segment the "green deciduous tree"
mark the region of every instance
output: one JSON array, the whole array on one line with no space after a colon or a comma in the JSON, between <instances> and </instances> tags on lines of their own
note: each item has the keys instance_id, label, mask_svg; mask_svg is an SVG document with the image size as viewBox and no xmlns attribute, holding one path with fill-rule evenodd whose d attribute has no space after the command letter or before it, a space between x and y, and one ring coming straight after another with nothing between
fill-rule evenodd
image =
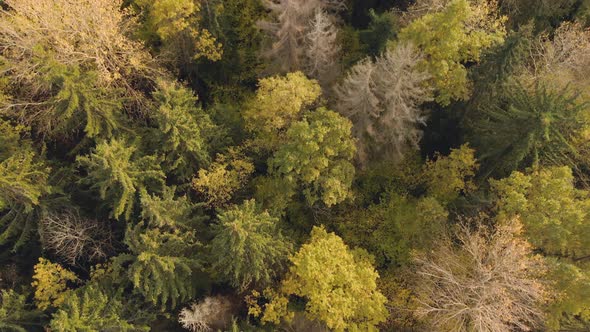
<instances>
[{"instance_id":1,"label":"green deciduous tree","mask_svg":"<svg viewBox=\"0 0 590 332\"><path fill-rule=\"evenodd\" d=\"M88 331L149 331L148 326L135 325L123 318L121 314L124 305L118 298L110 298L108 294L95 285L89 285L71 293L60 306L58 311L54 314L50 324L51 330L67 332Z\"/></svg>"},{"instance_id":2,"label":"green deciduous tree","mask_svg":"<svg viewBox=\"0 0 590 332\"><path fill-rule=\"evenodd\" d=\"M214 61L220 59L223 53L222 47L211 34L208 30L200 27L200 20L201 2L193 0L132 0L139 7L142 18L143 28L141 34L144 40L153 45L159 45L164 53L168 52L182 62L203 57ZM188 55L182 53L189 53Z\"/></svg>"},{"instance_id":3,"label":"green deciduous tree","mask_svg":"<svg viewBox=\"0 0 590 332\"><path fill-rule=\"evenodd\" d=\"M303 73L299 72L290 73L285 76L276 76L260 80L258 89L256 95L247 105L243 113L247 129L260 138L256 141L262 146L271 149L277 146L282 133L289 127L291 123L297 120L301 117L301 113L305 108L310 106L318 99L321 94L321 89L317 81L307 79Z\"/></svg>"},{"instance_id":4,"label":"green deciduous tree","mask_svg":"<svg viewBox=\"0 0 590 332\"><path fill-rule=\"evenodd\" d=\"M212 207L220 207L228 203L234 193L243 187L246 182L254 171L254 166L251 160L243 155L236 149L231 149L225 154L218 154L216 160L206 169L199 169L197 177L193 179L192 184L193 188L206 198L206 204Z\"/></svg>"},{"instance_id":5,"label":"green deciduous tree","mask_svg":"<svg viewBox=\"0 0 590 332\"><path fill-rule=\"evenodd\" d=\"M590 194L575 187L575 180L571 170L567 167L549 167L535 170L529 173L513 172L510 177L490 183L497 198L497 207L500 215L510 217L518 214L524 226L524 234L532 245L549 257L549 271L548 276L556 293L548 308L549 315L548 320L550 329L556 330L570 323L590 323L590 315L588 311L590 304L586 296L590 290L588 283L590 276L587 259L590 254L590 228L589 224Z\"/></svg>"},{"instance_id":6,"label":"green deciduous tree","mask_svg":"<svg viewBox=\"0 0 590 332\"><path fill-rule=\"evenodd\" d=\"M379 275L371 265L369 255L362 249L350 250L339 236L329 233L322 227L314 227L311 233L311 239L291 258L292 266L289 272L283 281L280 291L285 295L296 295L306 299L306 313L313 319L317 319L323 322L331 329L336 331L355 330L375 330L378 323L385 321L387 314L385 306L386 298L378 291L376 282ZM282 297L278 297L275 301L280 301Z\"/></svg>"},{"instance_id":7,"label":"green deciduous tree","mask_svg":"<svg viewBox=\"0 0 590 332\"><path fill-rule=\"evenodd\" d=\"M324 108L308 113L305 119L292 124L286 134L286 141L269 161L270 172L300 185L310 205L320 201L329 206L339 203L350 196L350 189L354 175L354 167L351 163L355 150L354 140L350 137L352 124L346 119L334 112Z\"/></svg>"},{"instance_id":8,"label":"green deciduous tree","mask_svg":"<svg viewBox=\"0 0 590 332\"><path fill-rule=\"evenodd\" d=\"M475 151L466 144L457 149L452 149L448 156L441 156L437 154L436 160L427 160L424 171L424 177L428 191L428 195L435 198L442 203L447 203L452 201L460 195L475 189L475 186L472 180L478 167L475 155Z\"/></svg>"},{"instance_id":9,"label":"green deciduous tree","mask_svg":"<svg viewBox=\"0 0 590 332\"><path fill-rule=\"evenodd\" d=\"M503 25L501 18L486 24L472 24L479 16L467 0L452 0L441 11L427 14L415 20L399 32L399 40L405 42L411 42L419 48L426 56L421 65L425 69L432 75L432 81L437 92L436 101L443 105L447 105L453 100L460 100L465 99L469 96L470 84L465 66L465 62L478 61L483 50L497 43L502 42L504 34Z\"/></svg>"},{"instance_id":10,"label":"green deciduous tree","mask_svg":"<svg viewBox=\"0 0 590 332\"><path fill-rule=\"evenodd\" d=\"M391 266L404 266L411 262L412 252L425 251L431 249L443 230L449 213L442 204L432 197L418 198L396 194L390 194L388 198L384 198L380 203L372 205L366 208L360 206L353 211L347 211L335 220L335 225L341 233L343 238L348 244L365 248L375 257L376 264L380 268Z\"/></svg>"},{"instance_id":11,"label":"green deciduous tree","mask_svg":"<svg viewBox=\"0 0 590 332\"><path fill-rule=\"evenodd\" d=\"M590 195L587 191L576 189L574 185L575 181L571 170L567 167L551 167L533 171L530 175L515 171L510 177L497 181L491 180L492 189L498 198L497 205L500 213L510 216L519 215L524 226L526 236L535 247L540 248L547 254L575 257L582 257L590 254Z\"/></svg>"},{"instance_id":12,"label":"green deciduous tree","mask_svg":"<svg viewBox=\"0 0 590 332\"><path fill-rule=\"evenodd\" d=\"M101 198L111 204L113 218L117 218L123 215L125 219L129 219L133 210L136 194L140 189L148 187L152 184L159 186L163 184L165 176L160 167L156 156L143 156L139 155L135 146L128 146L123 139L112 139L98 144L91 154L87 156L78 156L77 161L78 165L85 168L88 173L88 177L80 181L90 184L92 188L98 189Z\"/></svg>"},{"instance_id":13,"label":"green deciduous tree","mask_svg":"<svg viewBox=\"0 0 590 332\"><path fill-rule=\"evenodd\" d=\"M213 227L215 236L211 243L212 269L224 279L230 282L232 286L242 291L251 286L265 287L271 284L284 267L288 256L292 249L292 244L283 236L277 228L279 219L260 209L254 200L249 200L240 205L233 206L221 212L218 216L218 221Z\"/></svg>"}]
</instances>

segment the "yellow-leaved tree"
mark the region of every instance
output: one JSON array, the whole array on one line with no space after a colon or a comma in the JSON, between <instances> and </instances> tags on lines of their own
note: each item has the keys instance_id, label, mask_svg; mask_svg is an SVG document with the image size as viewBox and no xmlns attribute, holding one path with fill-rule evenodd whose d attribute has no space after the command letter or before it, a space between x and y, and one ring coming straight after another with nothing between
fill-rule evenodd
<instances>
[{"instance_id":1,"label":"yellow-leaved tree","mask_svg":"<svg viewBox=\"0 0 590 332\"><path fill-rule=\"evenodd\" d=\"M35 289L34 297L38 308L44 310L50 307L58 307L66 298L68 290L67 282L74 282L78 280L78 277L72 272L64 268L60 265L52 262L44 258L39 258L39 263L34 266L34 272L32 285Z\"/></svg>"},{"instance_id":2,"label":"yellow-leaved tree","mask_svg":"<svg viewBox=\"0 0 590 332\"><path fill-rule=\"evenodd\" d=\"M329 233L322 227L314 227L311 233L311 238L291 259L292 266L278 291L265 291L264 296L272 300L264 306L262 317L263 322L279 323L281 319L289 319L292 315L287 307L289 296L294 295L304 298L307 302L305 308L306 315L311 319L321 321L329 328L335 331L377 331L376 325L385 321L388 314L385 306L386 298L377 288L377 280L379 276L372 265L370 255L362 249L351 250L340 237L333 233ZM261 314L261 308L251 307L249 312Z\"/></svg>"}]
</instances>

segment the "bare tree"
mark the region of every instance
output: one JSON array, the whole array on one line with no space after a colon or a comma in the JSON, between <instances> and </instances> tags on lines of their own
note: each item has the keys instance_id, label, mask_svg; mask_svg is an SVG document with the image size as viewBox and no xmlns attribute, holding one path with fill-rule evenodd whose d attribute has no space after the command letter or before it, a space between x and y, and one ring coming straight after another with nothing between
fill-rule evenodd
<instances>
[{"instance_id":1,"label":"bare tree","mask_svg":"<svg viewBox=\"0 0 590 332\"><path fill-rule=\"evenodd\" d=\"M497 227L495 231L482 225L482 220L476 218L477 226L474 231L464 224L456 234L456 243L448 239L441 243L435 251L424 257L417 259L419 278L416 282L416 290L420 305L417 314L430 320L433 327L446 331L478 331L485 332L528 331L542 322L543 313L541 306L546 294L543 283L537 279L545 270L542 258L533 255L530 244L520 237L521 226L518 220L511 220Z\"/></svg>"},{"instance_id":2,"label":"bare tree","mask_svg":"<svg viewBox=\"0 0 590 332\"><path fill-rule=\"evenodd\" d=\"M337 36L338 32L332 18L322 9L319 6L316 10L305 38L305 51L306 59L305 63L306 73L310 76L317 79L325 86L332 82L338 74L338 56L340 51L340 47L337 42Z\"/></svg>"},{"instance_id":3,"label":"bare tree","mask_svg":"<svg viewBox=\"0 0 590 332\"><path fill-rule=\"evenodd\" d=\"M424 83L430 78L426 72L418 70L417 66L422 57L411 44L403 44L388 50L373 62L369 59L365 59L353 67L345 80L336 88L337 108L340 113L351 119L354 125L354 133L358 140L358 154L360 162L364 162L369 158L370 152L376 152L380 155L385 154L394 159L400 159L408 147L417 148L423 133L418 126L425 124L426 116L419 106L432 99L432 90Z\"/></svg>"},{"instance_id":4,"label":"bare tree","mask_svg":"<svg viewBox=\"0 0 590 332\"><path fill-rule=\"evenodd\" d=\"M263 0L263 3L271 13L272 21L263 21L259 22L259 27L270 35L272 43L268 49L263 52L263 56L273 60L279 72L291 72L299 70L303 67L303 51L307 32L316 9L330 11L335 11L344 8L344 2L341 0Z\"/></svg>"},{"instance_id":5,"label":"bare tree","mask_svg":"<svg viewBox=\"0 0 590 332\"><path fill-rule=\"evenodd\" d=\"M216 296L214 297L208 297L199 303L194 303L188 308L183 308L179 315L179 322L182 326L184 328L193 332L200 332L213 331L217 329L225 327L231 319L232 303L228 298L220 296Z\"/></svg>"},{"instance_id":6,"label":"bare tree","mask_svg":"<svg viewBox=\"0 0 590 332\"><path fill-rule=\"evenodd\" d=\"M521 77L522 80L532 82L543 81L558 85L557 88L562 88L566 86L571 85L583 92L587 91L590 86L590 30L586 29L579 24L566 22L554 31L552 38L548 35L541 35L536 43L533 44L529 68Z\"/></svg>"},{"instance_id":7,"label":"bare tree","mask_svg":"<svg viewBox=\"0 0 590 332\"><path fill-rule=\"evenodd\" d=\"M44 247L68 263L74 265L80 260L91 261L96 261L108 257L109 253L113 250L111 229L108 226L94 219L88 219L80 216L77 212L71 211L65 211L65 212L46 215L41 221L41 234Z\"/></svg>"}]
</instances>

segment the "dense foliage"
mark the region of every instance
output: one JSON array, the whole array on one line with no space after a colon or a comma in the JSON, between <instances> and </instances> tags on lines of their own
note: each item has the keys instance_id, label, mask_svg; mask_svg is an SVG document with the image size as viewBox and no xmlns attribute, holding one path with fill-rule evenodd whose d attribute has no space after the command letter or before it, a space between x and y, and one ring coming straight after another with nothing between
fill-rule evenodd
<instances>
[{"instance_id":1,"label":"dense foliage","mask_svg":"<svg viewBox=\"0 0 590 332\"><path fill-rule=\"evenodd\" d=\"M590 328L590 0L0 0L0 331L455 331L459 332L584 331Z\"/></svg>"}]
</instances>

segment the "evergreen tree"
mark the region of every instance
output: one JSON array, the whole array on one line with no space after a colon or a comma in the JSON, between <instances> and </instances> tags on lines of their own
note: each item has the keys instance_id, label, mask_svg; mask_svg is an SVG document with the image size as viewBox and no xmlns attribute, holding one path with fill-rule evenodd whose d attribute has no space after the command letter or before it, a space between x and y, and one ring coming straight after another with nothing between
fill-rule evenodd
<instances>
[{"instance_id":1,"label":"evergreen tree","mask_svg":"<svg viewBox=\"0 0 590 332\"><path fill-rule=\"evenodd\" d=\"M312 205L319 201L323 202L327 207L341 202L350 196L350 189L354 175L354 167L351 163L355 150L354 142L350 135L352 126L350 122L336 113L325 108L321 108L308 114L304 120L292 124L286 134L286 141L269 161L269 165L271 174L281 176L301 186L309 204Z\"/></svg>"},{"instance_id":2,"label":"evergreen tree","mask_svg":"<svg viewBox=\"0 0 590 332\"><path fill-rule=\"evenodd\" d=\"M50 324L51 330L67 332L88 331L150 331L148 326L134 324L121 317L121 312L123 312L123 303L116 298L111 298L102 290L98 286L90 285L82 288L70 294L61 305L58 311L54 314Z\"/></svg>"},{"instance_id":3,"label":"evergreen tree","mask_svg":"<svg viewBox=\"0 0 590 332\"><path fill-rule=\"evenodd\" d=\"M42 313L29 307L26 302L26 296L17 293L13 290L0 290L0 331L5 331L24 332L28 331L27 329L39 324Z\"/></svg>"},{"instance_id":4,"label":"evergreen tree","mask_svg":"<svg viewBox=\"0 0 590 332\"><path fill-rule=\"evenodd\" d=\"M79 181L90 184L92 188L98 189L101 198L111 204L113 218L119 218L122 214L127 221L131 216L137 192L143 188L156 188L164 183L165 175L160 168L157 156L139 156L135 146L128 146L123 139L113 139L99 143L90 155L77 157L77 163L86 169L88 176Z\"/></svg>"},{"instance_id":5,"label":"evergreen tree","mask_svg":"<svg viewBox=\"0 0 590 332\"><path fill-rule=\"evenodd\" d=\"M37 216L42 207L40 199L51 192L51 186L47 183L50 170L42 161L38 161L33 152L27 149L25 144L22 151L16 152L0 163L0 244L4 244L8 241L19 235L12 249L17 249L26 243L35 228Z\"/></svg>"},{"instance_id":6,"label":"evergreen tree","mask_svg":"<svg viewBox=\"0 0 590 332\"><path fill-rule=\"evenodd\" d=\"M283 237L277 228L278 218L272 217L267 211L261 211L254 200L249 200L238 206L233 206L221 212L218 216L218 221L213 227L215 236L211 243L212 269L220 275L222 279L229 281L231 285L241 291L253 286L263 287L271 284L281 271L292 248L291 243Z\"/></svg>"},{"instance_id":7,"label":"evergreen tree","mask_svg":"<svg viewBox=\"0 0 590 332\"><path fill-rule=\"evenodd\" d=\"M172 308L194 296L195 290L192 279L193 271L201 267L201 263L194 252L199 245L196 238L194 228L197 221L192 214L194 207L185 197L174 198L174 188L165 188L162 197L150 196L143 190L141 196L143 221L135 226L128 227L125 237L125 242L131 251L133 255L120 255L119 264L129 260L132 264L126 269L125 273L136 291L148 301L164 309L168 306Z\"/></svg>"},{"instance_id":8,"label":"evergreen tree","mask_svg":"<svg viewBox=\"0 0 590 332\"><path fill-rule=\"evenodd\" d=\"M555 91L542 85L536 85L529 90L519 83L506 90L506 95L498 102L485 106L480 110L486 114L472 124L471 141L479 154L479 158L486 166L483 170L485 175L506 175L515 170L521 170L532 165L583 167L588 166L586 153L587 145L583 136L588 124L583 115L589 107L589 103L579 100L578 95L567 89Z\"/></svg>"},{"instance_id":9,"label":"evergreen tree","mask_svg":"<svg viewBox=\"0 0 590 332\"><path fill-rule=\"evenodd\" d=\"M114 131L121 127L122 117L121 111L123 107L122 98L116 89L108 89L97 85L98 73L94 71L83 71L79 67L63 65L53 60L47 60L44 77L50 90L57 91L51 100L49 110L44 111L38 120L33 118L34 123L38 124L42 132L48 132L53 134L66 136L74 134L83 126L87 136L92 137L100 135L104 137L110 137Z\"/></svg>"},{"instance_id":10,"label":"evergreen tree","mask_svg":"<svg viewBox=\"0 0 590 332\"><path fill-rule=\"evenodd\" d=\"M140 294L148 301L164 309L168 306L172 308L196 295L192 280L192 271L200 266L200 262L194 257L194 249L197 245L194 233L179 229L171 230L156 228L145 228L139 225L127 230L125 242L135 256L131 257L131 264L127 270L127 276L132 283L136 292Z\"/></svg>"},{"instance_id":11,"label":"evergreen tree","mask_svg":"<svg viewBox=\"0 0 590 332\"><path fill-rule=\"evenodd\" d=\"M160 142L165 142L161 149L166 152L166 164L168 169L177 173L184 179L188 178L194 174L196 165L208 164L209 158L209 139L216 129L214 125L209 118L197 105L198 99L190 90L177 84L161 80L157 91L153 93L153 98L159 105L158 109L152 114L162 134Z\"/></svg>"}]
</instances>

